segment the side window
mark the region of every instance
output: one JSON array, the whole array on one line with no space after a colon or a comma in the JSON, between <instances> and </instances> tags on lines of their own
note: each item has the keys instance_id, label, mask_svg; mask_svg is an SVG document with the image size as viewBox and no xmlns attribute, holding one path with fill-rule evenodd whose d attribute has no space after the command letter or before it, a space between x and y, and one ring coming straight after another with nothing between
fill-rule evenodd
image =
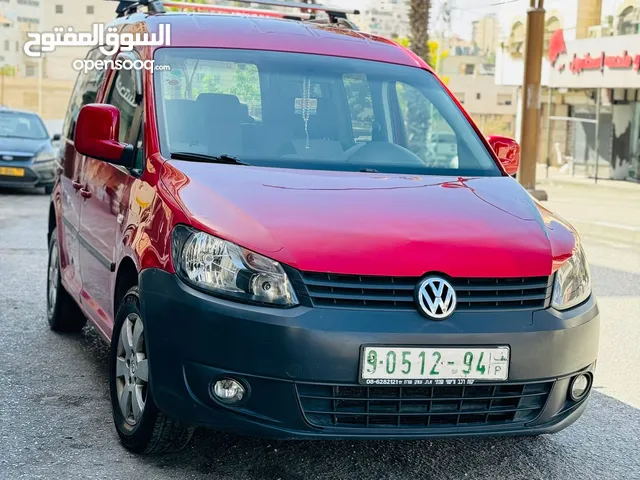
<instances>
[{"instance_id":1,"label":"side window","mask_svg":"<svg viewBox=\"0 0 640 480\"><path fill-rule=\"evenodd\" d=\"M119 141L122 143L128 143L133 144L136 148L136 165L133 170L141 170L143 163L142 133L141 122L141 106L136 100L136 89L135 85L136 79L136 71L132 70L120 70L116 72L109 93L105 103L112 105L118 108L120 115L120 120Z\"/></svg>"},{"instance_id":2,"label":"side window","mask_svg":"<svg viewBox=\"0 0 640 480\"><path fill-rule=\"evenodd\" d=\"M86 73L81 71L76 82L71 98L62 132L66 138L74 139L75 126L80 111L82 107L90 103L95 103L97 99L97 95L101 85L104 80L106 73L106 69L94 69ZM89 52L86 59L95 61L100 60L104 60L105 57L97 48Z\"/></svg>"},{"instance_id":3,"label":"side window","mask_svg":"<svg viewBox=\"0 0 640 480\"><path fill-rule=\"evenodd\" d=\"M407 148L424 161L429 166L444 168L458 168L458 140L456 134L433 104L417 89L401 82L396 82L396 91L401 118L407 138Z\"/></svg>"},{"instance_id":4,"label":"side window","mask_svg":"<svg viewBox=\"0 0 640 480\"><path fill-rule=\"evenodd\" d=\"M370 88L365 75L361 74L348 74L343 76L343 82L347 99L351 120L352 130L354 142L359 143L372 141L372 136L374 117L372 100Z\"/></svg>"}]
</instances>

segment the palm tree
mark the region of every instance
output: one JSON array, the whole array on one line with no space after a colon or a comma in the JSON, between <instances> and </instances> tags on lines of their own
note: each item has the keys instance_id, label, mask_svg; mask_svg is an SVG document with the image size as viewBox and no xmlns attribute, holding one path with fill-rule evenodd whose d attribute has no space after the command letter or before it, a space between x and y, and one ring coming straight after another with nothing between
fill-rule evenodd
<instances>
[{"instance_id":1,"label":"palm tree","mask_svg":"<svg viewBox=\"0 0 640 480\"><path fill-rule=\"evenodd\" d=\"M431 4L431 0L408 0L410 4L410 11L409 15L410 23L410 44L411 48L415 53L426 61L429 61L428 34L428 24Z\"/></svg>"}]
</instances>

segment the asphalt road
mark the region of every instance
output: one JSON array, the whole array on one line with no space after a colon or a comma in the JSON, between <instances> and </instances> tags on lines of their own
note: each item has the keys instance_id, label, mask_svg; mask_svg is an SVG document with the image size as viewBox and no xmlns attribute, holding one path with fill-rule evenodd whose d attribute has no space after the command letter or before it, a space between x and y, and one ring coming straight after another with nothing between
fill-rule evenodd
<instances>
[{"instance_id":1,"label":"asphalt road","mask_svg":"<svg viewBox=\"0 0 640 480\"><path fill-rule=\"evenodd\" d=\"M276 442L200 430L185 451L167 456L138 457L128 453L119 444L111 419L107 380L107 350L93 329L87 327L82 334L62 335L49 331L45 318L46 248L46 217L49 198L37 192L23 191L15 193L0 189L0 479L245 479L249 480L366 479L479 479L504 480L640 479L640 261L640 246L599 242L585 237L586 250L592 264L595 289L600 301L603 324L596 387L585 415L572 426L556 435L533 438L504 438L393 442Z\"/></svg>"}]
</instances>

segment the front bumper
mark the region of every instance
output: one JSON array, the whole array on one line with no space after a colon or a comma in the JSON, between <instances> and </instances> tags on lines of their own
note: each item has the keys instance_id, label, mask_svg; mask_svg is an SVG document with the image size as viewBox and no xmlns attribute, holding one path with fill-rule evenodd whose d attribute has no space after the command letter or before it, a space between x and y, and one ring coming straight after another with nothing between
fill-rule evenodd
<instances>
[{"instance_id":1,"label":"front bumper","mask_svg":"<svg viewBox=\"0 0 640 480\"><path fill-rule=\"evenodd\" d=\"M57 161L53 160L51 161L34 163L34 162L0 162L0 167L20 168L24 170L24 176L16 176L0 175L0 187L14 187L18 188L27 187L40 187L53 185L55 181L56 172L58 165Z\"/></svg>"},{"instance_id":2,"label":"front bumper","mask_svg":"<svg viewBox=\"0 0 640 480\"><path fill-rule=\"evenodd\" d=\"M564 428L577 419L586 406L586 398L575 403L566 396L571 378L578 372L594 372L599 336L599 311L594 298L567 313L553 310L471 313L458 312L442 323L427 320L417 312L407 311L296 307L291 309L277 309L235 303L206 295L184 284L175 275L149 268L140 274L141 307L145 324L152 392L158 407L169 415L190 424L226 429L246 434L282 438L418 438L433 436L548 434ZM509 345L511 349L509 381L495 386L439 387L368 387L357 384L360 348L364 344L376 344L428 346ZM250 392L243 405L233 408L219 404L208 396L211 381L228 375L242 381ZM386 414L341 415L341 412L375 411L383 401ZM405 416L409 403L417 408L411 415ZM417 392L422 403L408 398ZM389 405L394 405L397 413L389 413Z\"/></svg>"}]
</instances>

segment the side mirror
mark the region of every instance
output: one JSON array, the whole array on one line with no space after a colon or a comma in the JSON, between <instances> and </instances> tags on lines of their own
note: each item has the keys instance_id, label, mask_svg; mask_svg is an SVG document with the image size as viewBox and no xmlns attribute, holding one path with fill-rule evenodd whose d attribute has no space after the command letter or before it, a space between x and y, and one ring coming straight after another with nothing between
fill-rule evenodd
<instances>
[{"instance_id":1,"label":"side mirror","mask_svg":"<svg viewBox=\"0 0 640 480\"><path fill-rule=\"evenodd\" d=\"M52 138L52 141L55 142L59 142L61 139L61 134L54 134Z\"/></svg>"},{"instance_id":2,"label":"side mirror","mask_svg":"<svg viewBox=\"0 0 640 480\"><path fill-rule=\"evenodd\" d=\"M495 135L487 137L488 142L494 151L508 175L515 175L518 171L520 160L520 147L516 141L508 137Z\"/></svg>"},{"instance_id":3,"label":"side mirror","mask_svg":"<svg viewBox=\"0 0 640 480\"><path fill-rule=\"evenodd\" d=\"M88 104L80 110L75 130L75 148L80 154L101 160L128 168L132 168L134 164L134 149L132 145L124 144L118 141L119 135L120 113L115 106L104 104Z\"/></svg>"}]
</instances>

